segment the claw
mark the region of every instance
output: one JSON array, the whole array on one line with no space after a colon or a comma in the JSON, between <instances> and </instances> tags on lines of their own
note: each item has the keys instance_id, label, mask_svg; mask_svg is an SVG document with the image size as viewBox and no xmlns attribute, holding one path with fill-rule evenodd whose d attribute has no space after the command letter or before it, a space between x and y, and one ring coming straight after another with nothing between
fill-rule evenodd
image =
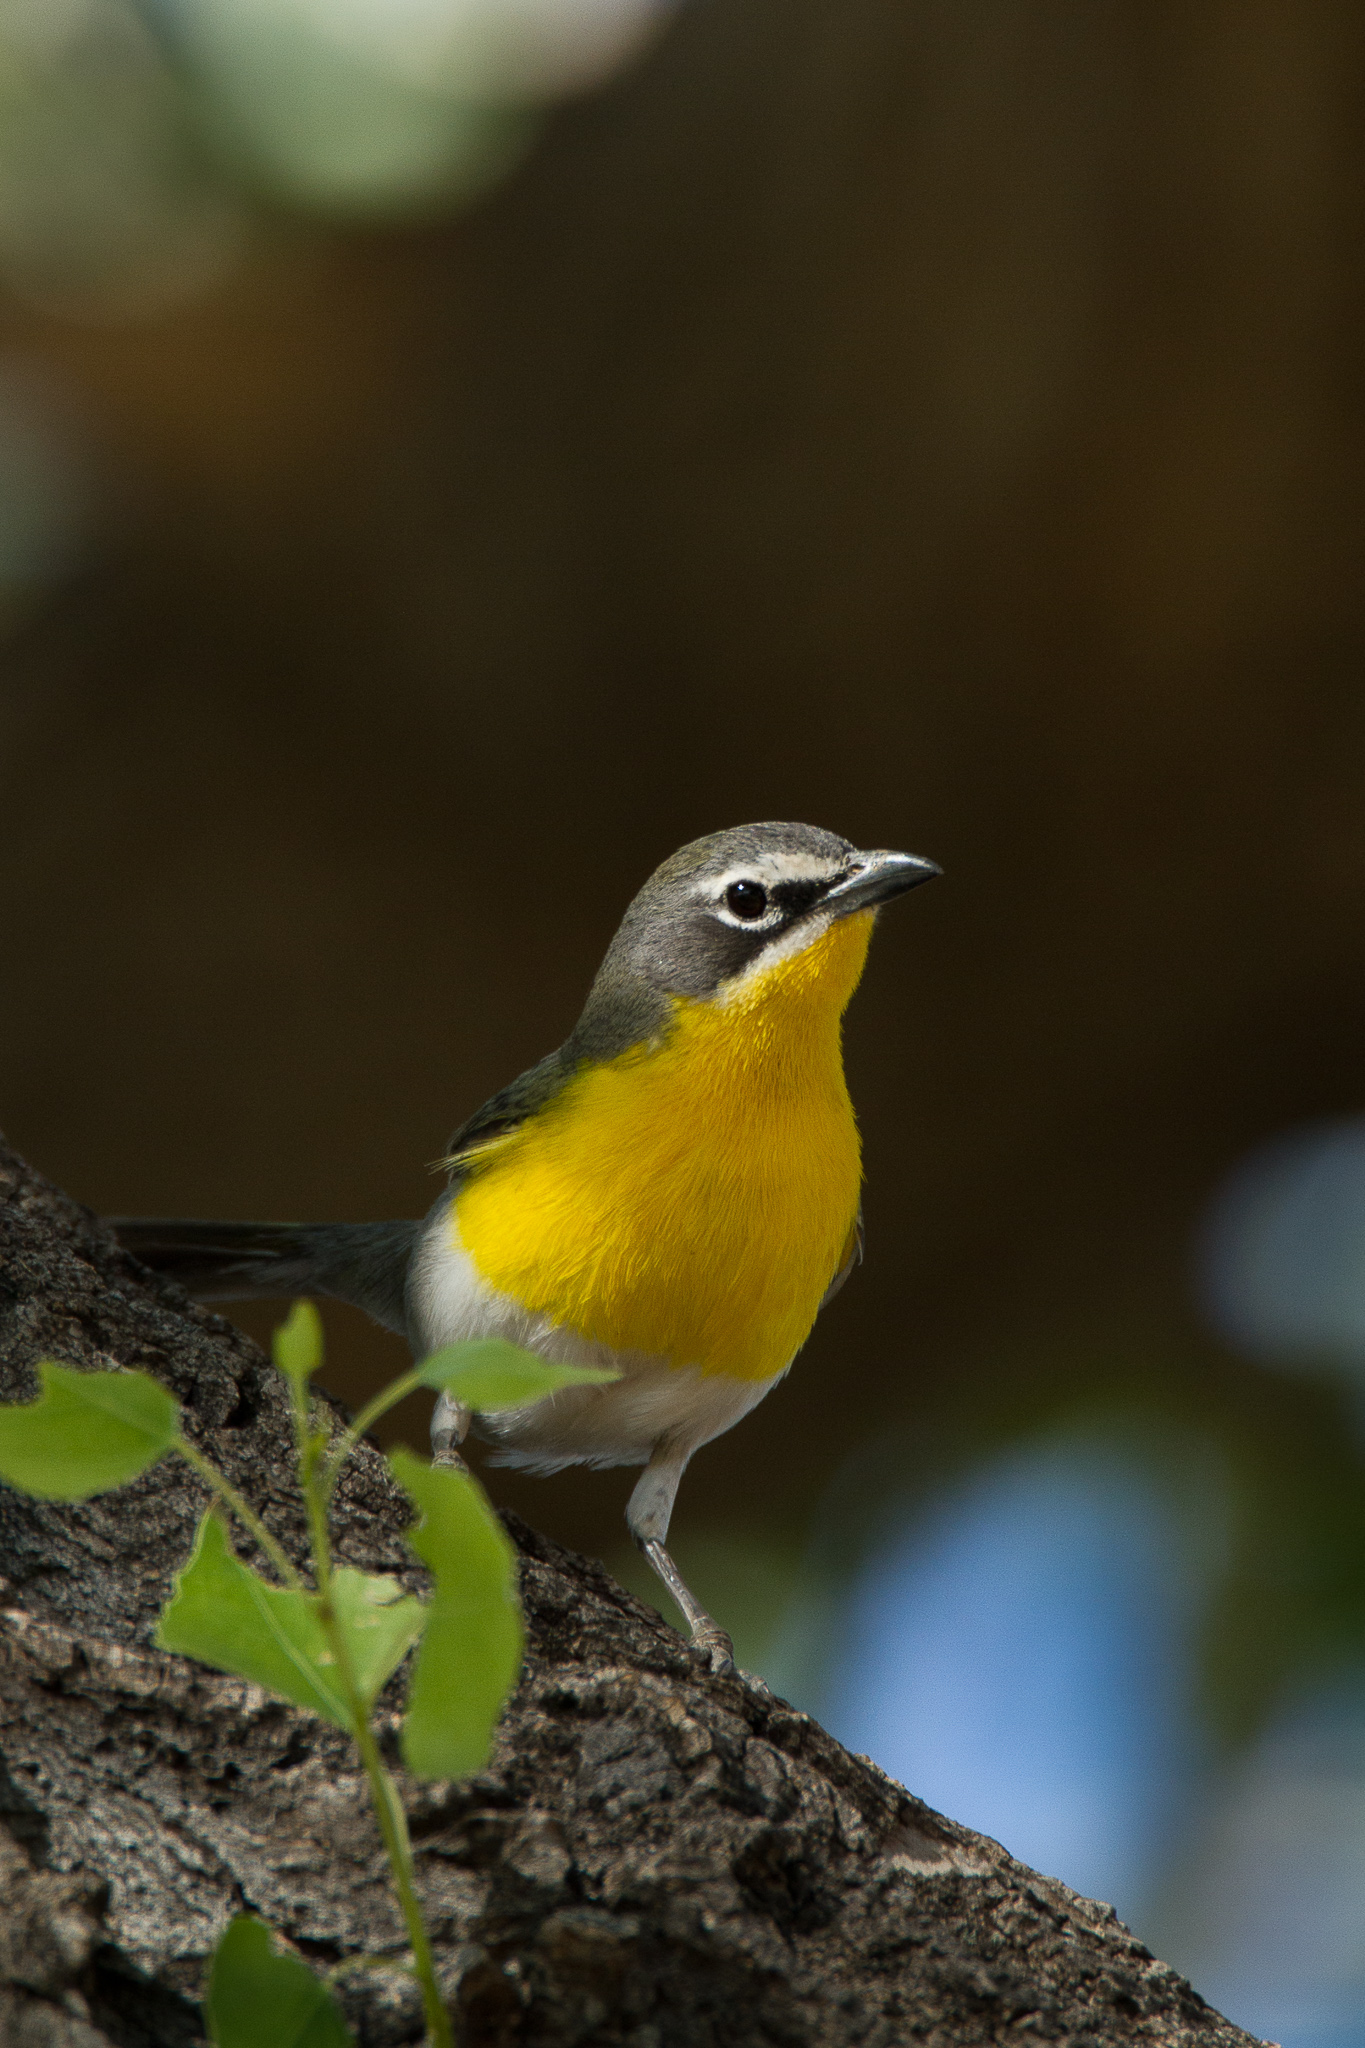
<instances>
[{"instance_id":1,"label":"claw","mask_svg":"<svg viewBox=\"0 0 1365 2048\"><path fill-rule=\"evenodd\" d=\"M704 1661L711 1674L717 1676L736 1676L736 1667L732 1640L727 1633L713 1623L708 1626L696 1628L691 1646Z\"/></svg>"}]
</instances>

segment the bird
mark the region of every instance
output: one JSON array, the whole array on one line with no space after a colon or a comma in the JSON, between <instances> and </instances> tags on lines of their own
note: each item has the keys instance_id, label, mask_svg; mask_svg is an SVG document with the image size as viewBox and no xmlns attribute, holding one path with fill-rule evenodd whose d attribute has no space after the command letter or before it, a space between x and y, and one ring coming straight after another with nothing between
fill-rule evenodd
<instances>
[{"instance_id":1,"label":"bird","mask_svg":"<svg viewBox=\"0 0 1365 2048\"><path fill-rule=\"evenodd\" d=\"M155 1218L109 1218L118 1240L141 1261L204 1301L310 1294L352 1303L407 1340L418 1359L460 1340L500 1337L547 1359L614 1369L612 1382L568 1387L521 1407L473 1415L442 1394L431 1419L434 1461L454 1464L469 1428L491 1445L491 1462L548 1474L570 1466L644 1466L625 1511L629 1533L684 1615L695 1652L717 1674L734 1670L732 1639L692 1595L665 1544L679 1483L693 1453L740 1421L785 1375L816 1321L863 1254L861 1142L842 1064L842 1016L862 974L874 922L883 904L942 873L935 861L887 849L862 850L835 833L800 823L764 822L717 831L688 843L661 864L627 907L568 1039L466 1119L440 1162L448 1182L425 1219L356 1223L267 1223Z\"/></svg>"}]
</instances>

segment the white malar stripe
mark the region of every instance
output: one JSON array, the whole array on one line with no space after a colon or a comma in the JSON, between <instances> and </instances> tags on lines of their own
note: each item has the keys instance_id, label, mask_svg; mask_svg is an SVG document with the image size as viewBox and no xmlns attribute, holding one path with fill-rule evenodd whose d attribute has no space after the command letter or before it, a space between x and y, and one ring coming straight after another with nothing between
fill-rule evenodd
<instances>
[{"instance_id":1,"label":"white malar stripe","mask_svg":"<svg viewBox=\"0 0 1365 2048\"><path fill-rule=\"evenodd\" d=\"M683 1462L698 1448L735 1425L784 1375L751 1382L671 1366L651 1355L611 1350L529 1311L482 1280L458 1238L458 1228L448 1203L433 1214L414 1262L410 1305L417 1357L452 1343L496 1335L555 1362L600 1366L620 1371L621 1379L609 1385L565 1389L539 1402L475 1419L474 1432L497 1447L490 1463L550 1473L578 1463L598 1467L645 1464L663 1444Z\"/></svg>"},{"instance_id":2,"label":"white malar stripe","mask_svg":"<svg viewBox=\"0 0 1365 2048\"><path fill-rule=\"evenodd\" d=\"M713 999L718 1006L723 1008L737 1001L743 1001L769 972L783 962L797 955L826 933L833 921L832 914L817 911L803 918L766 946L738 973L719 984Z\"/></svg>"}]
</instances>

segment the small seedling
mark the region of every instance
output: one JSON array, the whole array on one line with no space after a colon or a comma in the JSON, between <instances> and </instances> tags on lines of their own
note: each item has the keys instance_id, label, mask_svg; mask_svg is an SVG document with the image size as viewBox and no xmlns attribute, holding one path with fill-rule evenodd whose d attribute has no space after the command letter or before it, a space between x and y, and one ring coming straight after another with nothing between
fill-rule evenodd
<instances>
[{"instance_id":1,"label":"small seedling","mask_svg":"<svg viewBox=\"0 0 1365 2048\"><path fill-rule=\"evenodd\" d=\"M435 1467L400 1448L387 1462L422 1517L408 1539L432 1577L431 1597L415 1598L395 1579L333 1564L329 1511L339 1473L372 1423L407 1394L426 1386L478 1412L523 1405L571 1385L611 1381L612 1371L548 1363L498 1339L445 1347L388 1385L339 1434L309 1386L324 1357L320 1317L311 1303L300 1300L274 1335L274 1361L290 1387L297 1470L309 1530L310 1572L301 1572L250 1504L182 1430L179 1403L158 1381L139 1371L84 1372L46 1361L39 1366L40 1398L28 1405L0 1405L0 1479L39 1497L75 1502L132 1480L168 1454L184 1458L215 1493L157 1627L161 1646L252 1681L349 1733L358 1749L422 1991L429 2048L453 2048L451 2031L414 1882L413 1859L401 1800L380 1753L371 1719L378 1694L416 1644L400 1738L404 1764L418 1777L454 1778L471 1774L488 1759L494 1728L520 1671L523 1637L513 1550L481 1486L465 1471ZM206 2019L216 2048L346 2048L352 2041L329 1987L295 1956L276 1951L264 1922L243 1913L230 1922L211 1959ZM240 1560L223 1514L234 1516L272 1566L278 1584Z\"/></svg>"}]
</instances>

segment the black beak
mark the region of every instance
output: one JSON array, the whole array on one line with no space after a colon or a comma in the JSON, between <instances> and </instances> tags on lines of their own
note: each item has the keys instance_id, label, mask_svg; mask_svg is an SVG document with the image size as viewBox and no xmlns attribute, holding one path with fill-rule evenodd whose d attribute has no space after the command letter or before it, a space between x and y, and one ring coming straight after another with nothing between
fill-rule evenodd
<instances>
[{"instance_id":1,"label":"black beak","mask_svg":"<svg viewBox=\"0 0 1365 2048\"><path fill-rule=\"evenodd\" d=\"M893 851L879 850L858 854L852 874L828 891L821 900L820 908L831 907L836 917L877 906L940 875L943 870L933 861Z\"/></svg>"}]
</instances>

